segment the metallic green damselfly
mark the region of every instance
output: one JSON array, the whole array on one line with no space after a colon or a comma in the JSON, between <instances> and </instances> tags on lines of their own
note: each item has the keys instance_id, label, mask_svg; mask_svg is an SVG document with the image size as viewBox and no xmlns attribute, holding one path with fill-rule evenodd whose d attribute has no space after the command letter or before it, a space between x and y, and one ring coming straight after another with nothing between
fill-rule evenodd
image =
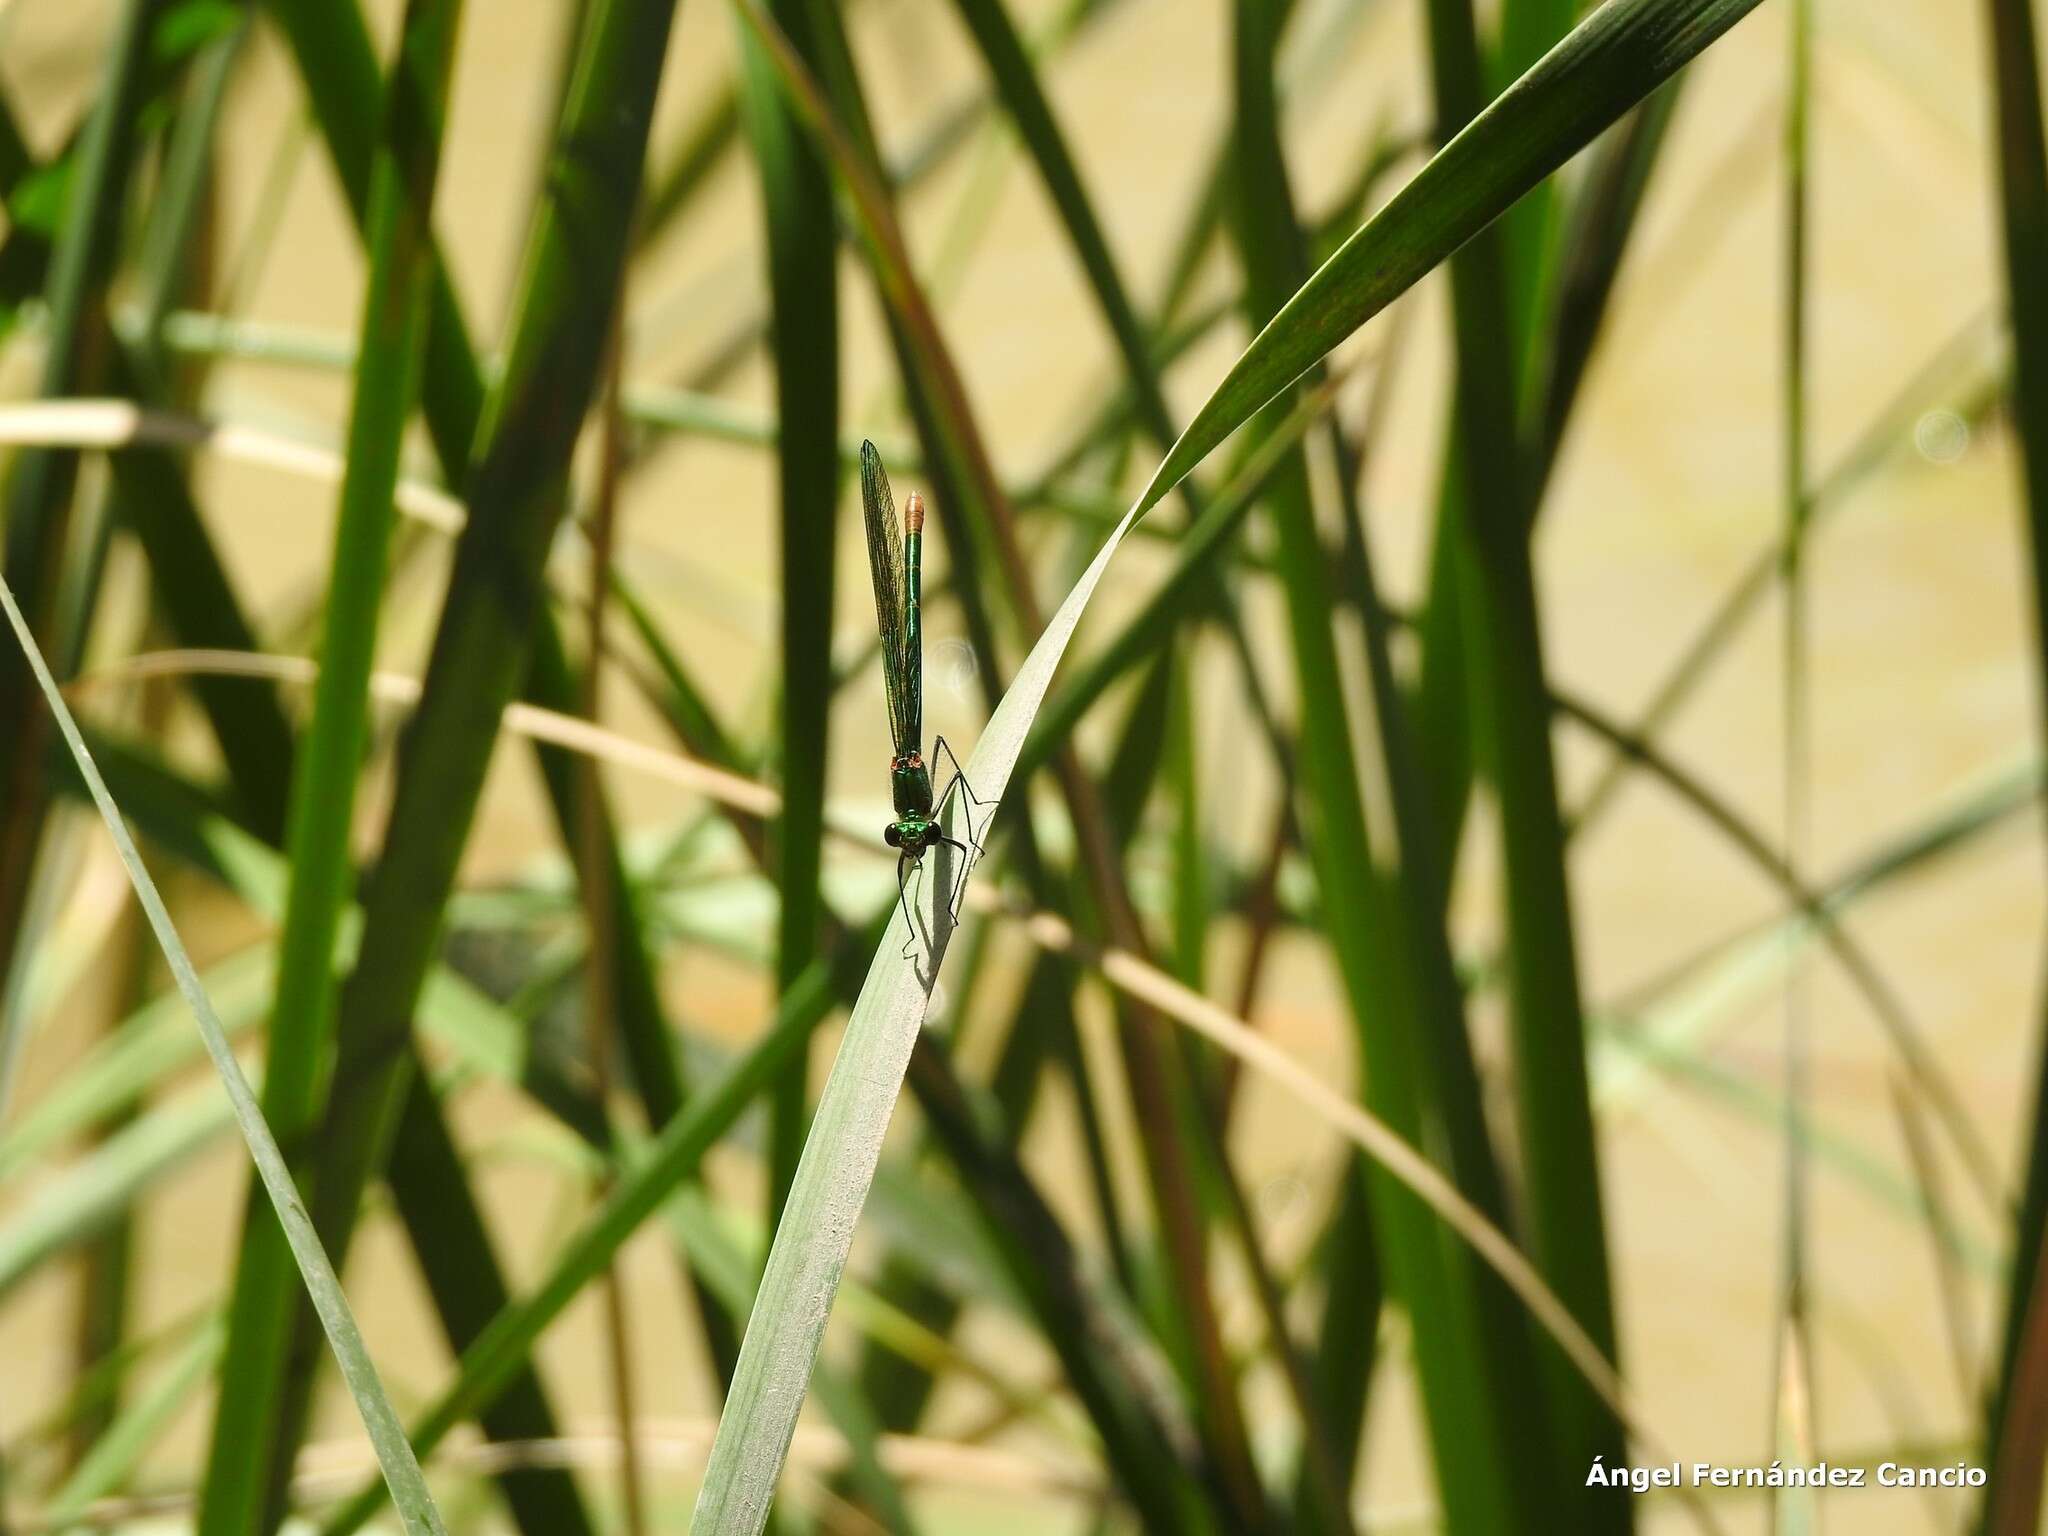
<instances>
[{"instance_id":1,"label":"metallic green damselfly","mask_svg":"<svg viewBox=\"0 0 2048 1536\"><path fill-rule=\"evenodd\" d=\"M967 863L980 851L969 807L979 802L942 734L934 739L932 765L943 757L952 763L953 776L935 802L932 774L920 751L923 692L923 665L920 592L924 503L915 491L905 499L900 529L893 493L878 453L871 442L863 442L861 456L863 509L880 635L888 722L892 741L891 780L896 819L883 829L884 841L898 852L899 898L914 935L916 926L906 897L909 871L921 868L925 852L940 843L957 850ZM948 834L940 820L956 789L965 796L966 844Z\"/></svg>"}]
</instances>

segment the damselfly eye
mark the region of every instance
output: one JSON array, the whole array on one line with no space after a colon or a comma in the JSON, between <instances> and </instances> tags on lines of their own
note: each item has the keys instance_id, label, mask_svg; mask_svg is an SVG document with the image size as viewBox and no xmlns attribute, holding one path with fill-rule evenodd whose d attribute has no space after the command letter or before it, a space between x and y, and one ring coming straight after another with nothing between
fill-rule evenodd
<instances>
[{"instance_id":1,"label":"damselfly eye","mask_svg":"<svg viewBox=\"0 0 2048 1536\"><path fill-rule=\"evenodd\" d=\"M892 848L900 848L902 844L902 836L898 827L893 823L885 827L883 834L885 844Z\"/></svg>"}]
</instances>

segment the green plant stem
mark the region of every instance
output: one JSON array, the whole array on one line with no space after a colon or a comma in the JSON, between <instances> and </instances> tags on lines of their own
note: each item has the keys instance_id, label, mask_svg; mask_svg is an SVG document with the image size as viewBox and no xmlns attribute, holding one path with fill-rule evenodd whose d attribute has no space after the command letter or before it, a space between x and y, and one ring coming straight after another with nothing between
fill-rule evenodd
<instances>
[{"instance_id":1,"label":"green plant stem","mask_svg":"<svg viewBox=\"0 0 2048 1536\"><path fill-rule=\"evenodd\" d=\"M2048 690L2048 295L2039 278L2048 265L2048 136L2044 136L2036 25L2031 0L1985 0L1991 45L2004 275L2014 341L2014 417L2020 452L2035 631L2037 680ZM2039 1385L2048 1374L2048 1156L2048 1015L2044 1018L2025 1158L2026 1176L2013 1242L2014 1259L1994 1387L1986 1418L1986 1525L1998 1536L2037 1527L2048 1422L2040 1413ZM2044 734L2048 734L2048 698L2041 705Z\"/></svg>"},{"instance_id":2,"label":"green plant stem","mask_svg":"<svg viewBox=\"0 0 2048 1536\"><path fill-rule=\"evenodd\" d=\"M1585 1062L1584 1032L1529 532L1530 493L1510 445L1518 444L1518 391L1528 327L1518 324L1508 261L1509 222L1497 232L1481 232L1451 259L1456 365L1455 390L1468 634L1474 698L1485 717L1477 733L1500 806L1515 1095L1529 1240L1538 1265L1603 1352L1611 1357L1615 1339L1605 1231ZM1555 1441L1552 1489L1586 1529L1625 1531L1630 1525L1627 1502L1587 1495L1569 1470L1621 1454L1620 1429L1547 1340L1538 1345ZM1447 128L1474 119L1483 106L1472 11L1466 0L1435 0L1431 7L1431 52L1440 118Z\"/></svg>"},{"instance_id":3,"label":"green plant stem","mask_svg":"<svg viewBox=\"0 0 2048 1536\"><path fill-rule=\"evenodd\" d=\"M296 768L287 848L292 883L286 904L264 1092L265 1115L296 1153L300 1179L308 1176L306 1149L321 1116L334 1013L332 951L352 881L350 850L356 786L368 734L368 683L381 607L402 433L416 397L424 339L432 205L440 154L442 109L459 25L461 0L412 0L404 19L369 196L370 270L312 720ZM288 1251L266 1213L252 1204L245 1215L223 1369L199 1522L203 1536L234 1536L259 1530L265 1518L266 1470L278 1453L279 1403L267 1394L235 1384L274 1381L287 1352L295 1311Z\"/></svg>"},{"instance_id":4,"label":"green plant stem","mask_svg":"<svg viewBox=\"0 0 2048 1536\"><path fill-rule=\"evenodd\" d=\"M1448 1103L1428 1081L1430 1049L1409 1021L1423 1004L1423 977L1409 967L1388 883L1375 868L1336 655L1331 585L1311 506L1304 459L1292 452L1269 499L1287 604L1300 707L1303 828L1330 921L1328 931L1360 1034L1364 1101L1409 1140L1427 1145L1426 1121ZM1407 1303L1414 1324L1423 1395L1444 1500L1462 1530L1504 1529L1515 1498L1516 1462L1486 1408L1472 1276L1445 1264L1427 1212L1377 1174L1369 1174L1395 1287ZM1245 265L1249 319L1262 324L1296 290L1303 261L1272 100L1272 62L1281 16L1272 0L1239 0L1234 51L1238 134L1232 158L1237 177L1234 228ZM1276 404L1260 425L1270 434L1278 424ZM1460 1169L1460 1183L1480 1170Z\"/></svg>"},{"instance_id":5,"label":"green plant stem","mask_svg":"<svg viewBox=\"0 0 2048 1536\"><path fill-rule=\"evenodd\" d=\"M780 96L762 46L742 29L744 106L763 189L775 346L783 672L780 727L783 811L773 834L780 899L776 970L779 987L805 972L818 949L821 905L819 887L832 672L831 646L839 479L839 323L836 282L837 228L828 169ZM807 1060L799 1054L771 1096L769 1217L778 1217L802 1149L807 1113ZM799 55L816 64L809 0L774 0L773 14Z\"/></svg>"},{"instance_id":6,"label":"green plant stem","mask_svg":"<svg viewBox=\"0 0 2048 1536\"><path fill-rule=\"evenodd\" d=\"M539 572L563 510L569 453L593 395L641 173L647 130L674 8L672 0L610 0L594 11L557 141L548 190L530 238L505 372L491 396L465 498L468 510L419 708L404 744L382 858L365 886L363 934L356 966L342 988L335 1032L338 1050L312 1198L317 1222L338 1253L346 1252L365 1185L382 1164L412 1070L411 1017L437 945L444 911L504 708L521 678L536 620L545 614ZM307 1399L304 1357L290 1371L289 1398ZM431 335L425 387L436 389Z\"/></svg>"}]
</instances>

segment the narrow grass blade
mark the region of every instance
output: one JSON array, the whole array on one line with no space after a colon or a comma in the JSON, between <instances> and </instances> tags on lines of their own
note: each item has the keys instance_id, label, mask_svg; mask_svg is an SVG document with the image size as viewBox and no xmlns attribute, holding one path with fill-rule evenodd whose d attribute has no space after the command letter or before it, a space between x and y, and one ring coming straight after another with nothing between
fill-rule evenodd
<instances>
[{"instance_id":1,"label":"narrow grass blade","mask_svg":"<svg viewBox=\"0 0 2048 1536\"><path fill-rule=\"evenodd\" d=\"M368 735L368 686L384 586L402 435L416 396L425 336L433 196L439 167L443 105L461 11L461 0L410 0L403 19L370 194L370 274L362 327L313 714L294 777L287 847L291 885L285 909L264 1092L265 1116L290 1145L306 1146L318 1124L334 1011L333 951L354 875L350 853L358 777ZM278 1399L253 1384L276 1381L287 1351L296 1309L285 1249L275 1228L252 1207L245 1219L199 1525L204 1536L254 1531L260 1526L280 1424Z\"/></svg>"},{"instance_id":2,"label":"narrow grass blade","mask_svg":"<svg viewBox=\"0 0 2048 1536\"><path fill-rule=\"evenodd\" d=\"M1236 361L1154 474L1141 502L1152 505L1253 413L1428 271L1754 9L1757 0L1611 0L1589 14L1567 37L1472 121L1313 275Z\"/></svg>"},{"instance_id":3,"label":"narrow grass blade","mask_svg":"<svg viewBox=\"0 0 2048 1536\"><path fill-rule=\"evenodd\" d=\"M138 1399L124 1410L43 1506L39 1516L48 1530L66 1532L66 1519L83 1514L90 1503L119 1489L145 1455L168 1430L213 1369L222 1348L224 1329L217 1317L209 1321Z\"/></svg>"},{"instance_id":4,"label":"narrow grass blade","mask_svg":"<svg viewBox=\"0 0 2048 1536\"><path fill-rule=\"evenodd\" d=\"M784 809L772 835L780 897L776 976L785 987L804 972L817 951L821 921L819 883L832 685L831 653L837 537L840 328L836 285L837 227L829 170L779 93L760 44L742 29L744 106L766 211L769 282L775 336L782 654L780 743ZM806 1061L799 1055L770 1099L769 1204L771 1220L782 1208L801 1148L808 1102ZM774 0L772 13L800 55L815 68L817 53L807 0Z\"/></svg>"},{"instance_id":5,"label":"narrow grass blade","mask_svg":"<svg viewBox=\"0 0 2048 1536\"><path fill-rule=\"evenodd\" d=\"M1811 814L1810 677L1804 556L1807 530L1808 280L1808 178L1812 11L1810 0L1792 0L1785 124L1785 199L1782 434L1782 487L1784 620L1781 653L1782 730L1781 769L1785 808L1784 863L1796 877L1804 860ZM1818 1448L1810 1224L1811 1023L1802 952L1788 955L1783 981L1783 1201L1779 1292L1775 1309L1772 1396L1774 1449L1789 1461L1810 1462ZM1818 1495L1812 1488L1787 1488L1772 1498L1772 1528L1783 1536L1805 1536L1819 1527Z\"/></svg>"},{"instance_id":6,"label":"narrow grass blade","mask_svg":"<svg viewBox=\"0 0 2048 1536\"><path fill-rule=\"evenodd\" d=\"M831 1005L835 990L831 974L822 962L814 965L799 985L784 992L773 1027L656 1135L608 1198L557 1257L547 1276L504 1313L464 1352L456 1380L420 1418L414 1429L415 1444L428 1453L454 1428L488 1401L525 1359L535 1340L608 1264L620 1245L695 1171L705 1153L758 1098ZM375 1513L385 1492L373 1484L329 1518L321 1528L322 1536L347 1536Z\"/></svg>"},{"instance_id":7,"label":"narrow grass blade","mask_svg":"<svg viewBox=\"0 0 2048 1536\"><path fill-rule=\"evenodd\" d=\"M1991 44L2006 292L2013 332L2015 424L2020 447L2035 626L2037 684L2048 691L2048 294L2039 277L2048 266L2048 136L2044 136L2036 25L2031 0L1985 0ZM2027 1131L2026 1180L2015 1231L2014 1258L1995 1388L1987 1416L1987 1522L2001 1536L2038 1525L2044 1455L2048 1455L2048 1416L2039 1412L2048 1371L2048 1028L2044 1028L2036 1088Z\"/></svg>"},{"instance_id":8,"label":"narrow grass blade","mask_svg":"<svg viewBox=\"0 0 2048 1536\"><path fill-rule=\"evenodd\" d=\"M1528 533L1532 491L1518 458L1521 383L1531 334L1544 210L1522 203L1499 228L1480 231L1450 258L1456 367L1454 442L1459 455L1455 505L1463 532L1439 531L1467 568L1452 578L1468 596L1464 639L1482 758L1499 801L1515 1103L1527 1228L1539 1266L1604 1352L1611 1355L1615 1338L1605 1226L1586 1072L1584 1032L1537 602ZM1543 1345L1539 1356L1553 1448L1530 1469L1558 1510L1553 1521L1620 1533L1631 1528L1628 1503L1590 1494L1568 1470L1621 1454L1619 1432L1560 1354ZM1429 7L1432 68L1439 114L1448 123L1475 123L1513 97L1513 90L1482 112L1481 65L1469 0L1433 0Z\"/></svg>"},{"instance_id":9,"label":"narrow grass blade","mask_svg":"<svg viewBox=\"0 0 2048 1536\"><path fill-rule=\"evenodd\" d=\"M281 1224L285 1229L306 1288L377 1453L395 1506L410 1536L442 1536L442 1524L409 1442L384 1392L336 1276L303 1205L289 1169L270 1132L180 938L52 676L45 665L10 585L0 580L0 600L29 665L113 839L145 915L197 1023Z\"/></svg>"}]
</instances>

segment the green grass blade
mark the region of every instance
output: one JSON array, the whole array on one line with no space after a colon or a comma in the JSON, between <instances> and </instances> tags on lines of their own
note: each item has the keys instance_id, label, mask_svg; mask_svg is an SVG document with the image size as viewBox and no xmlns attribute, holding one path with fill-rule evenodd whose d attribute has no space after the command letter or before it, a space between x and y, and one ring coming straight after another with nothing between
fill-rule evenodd
<instances>
[{"instance_id":1,"label":"green grass blade","mask_svg":"<svg viewBox=\"0 0 2048 1536\"><path fill-rule=\"evenodd\" d=\"M412 1065L410 1050L392 1048L392 1029L402 1044L439 938L444 910L497 733L499 714L518 686L534 622L545 614L540 571L563 508L568 457L594 391L641 175L649 121L675 7L672 0L609 0L594 10L527 254L503 377L493 391L466 497L469 508L418 709L401 755L383 857L366 889L364 933L358 962L342 990L336 1030L339 1053L314 1196L316 1219L338 1252L346 1253L363 1190L383 1158ZM436 401L434 336L453 346L437 309L427 362L428 413L438 440L459 414L459 402ZM301 1421L310 1386L309 1359L290 1373L291 1413ZM278 1453L289 1454L295 1434L285 1434Z\"/></svg>"},{"instance_id":2,"label":"green grass blade","mask_svg":"<svg viewBox=\"0 0 2048 1536\"><path fill-rule=\"evenodd\" d=\"M784 988L804 973L818 949L821 920L819 885L832 683L831 653L837 538L840 325L837 296L837 224L829 170L780 95L760 44L742 30L744 108L766 210L768 271L775 337L782 663L780 746L783 811L772 833L779 904L776 977ZM772 1095L768 1185L771 1222L781 1209L800 1154L808 1104L806 1060L799 1055ZM772 12L800 55L816 67L809 0L775 0Z\"/></svg>"},{"instance_id":3,"label":"green grass blade","mask_svg":"<svg viewBox=\"0 0 2048 1536\"><path fill-rule=\"evenodd\" d=\"M350 849L359 772L368 738L368 685L383 594L402 435L416 398L425 334L432 206L440 158L443 105L461 10L460 0L410 0L404 16L370 192L370 265L312 719L296 764L287 844L290 887L285 908L264 1091L265 1116L290 1145L305 1146L318 1126L334 1012L333 951L354 878ZM228 1340L199 1517L201 1536L230 1536L259 1529L281 1426L278 1399L258 1386L279 1379L296 1311L288 1259L277 1230L252 1207L245 1221L230 1306Z\"/></svg>"},{"instance_id":4,"label":"green grass blade","mask_svg":"<svg viewBox=\"0 0 2048 1536\"><path fill-rule=\"evenodd\" d=\"M1515 352L1511 385L1518 400L1527 402L1537 376L1535 342L1548 326L1546 311L1555 296L1551 267L1557 238L1559 193L1548 180L1535 187L1505 215L1499 226L1510 336ZM1506 0L1501 9L1498 41L1488 71L1488 98L1530 69L1571 29L1578 7L1574 0ZM1471 113L1459 113L1460 127ZM1482 102L1474 100L1469 107L1475 112ZM1439 100L1440 121L1445 104Z\"/></svg>"},{"instance_id":5,"label":"green grass blade","mask_svg":"<svg viewBox=\"0 0 2048 1536\"><path fill-rule=\"evenodd\" d=\"M1781 770L1785 812L1783 847L1786 867L1796 877L1804 862L1811 819L1810 673L1805 560L1808 514L1808 242L1812 7L1808 0L1793 0L1789 32L1788 88L1785 109L1785 230L1782 257L1785 285L1782 319L1783 392L1781 406L1784 625L1781 652L1782 727ZM1811 1255L1811 1158L1807 1143L1812 1112L1811 1019L1802 955L1789 956L1783 981L1783 1094L1782 1121L1784 1200L1780 1240L1781 1268L1774 1320L1772 1400L1774 1450L1789 1460L1808 1461L1818 1452ZM1787 1536L1806 1536L1818 1528L1819 1508L1814 1489L1782 1489L1772 1500L1772 1529Z\"/></svg>"},{"instance_id":6,"label":"green grass blade","mask_svg":"<svg viewBox=\"0 0 2048 1536\"><path fill-rule=\"evenodd\" d=\"M177 1419L194 1392L201 1391L220 1354L224 1330L217 1317L209 1321L140 1397L123 1411L41 1508L40 1517L49 1530L65 1532L64 1520L84 1512L90 1503L117 1490Z\"/></svg>"},{"instance_id":7,"label":"green grass blade","mask_svg":"<svg viewBox=\"0 0 2048 1536\"><path fill-rule=\"evenodd\" d=\"M1756 0L1611 0L1591 13L1543 59L1472 121L1310 278L1232 366L1152 477L1141 504L1154 505L1220 442L1290 383L1734 25L1755 6Z\"/></svg>"},{"instance_id":8,"label":"green grass blade","mask_svg":"<svg viewBox=\"0 0 2048 1536\"><path fill-rule=\"evenodd\" d=\"M1331 575L1315 519L1305 461L1298 451L1287 461L1270 499L1300 698L1303 838L1313 857L1330 940L1358 1032L1362 1098L1410 1141L1440 1146L1460 1181L1489 1210L1499 1210L1498 1176L1477 1125L1477 1092L1462 1045L1465 1037L1441 932L1430 933L1434 904L1403 902L1375 862L1339 664ZM1374 1208L1393 1285L1410 1312L1438 1486L1450 1519L1466 1530L1508 1529L1517 1507L1540 1507L1536 1469L1543 1461L1535 1434L1510 1435L1500 1416L1497 1374L1528 1378L1522 1322L1462 1257L1446 1253L1421 1205L1374 1171ZM1238 9L1235 230L1246 270L1249 317L1256 325L1279 309L1296 286L1305 258L1291 201L1272 94L1272 53L1277 40L1278 8L1265 0L1243 0ZM1428 851L1402 842L1402 876L1430 887ZM1269 430L1276 404L1253 430ZM1342 1233L1340 1251L1356 1240Z\"/></svg>"},{"instance_id":9,"label":"green grass blade","mask_svg":"<svg viewBox=\"0 0 2048 1536\"><path fill-rule=\"evenodd\" d=\"M799 984L783 994L773 1026L748 1052L696 1095L685 1112L666 1124L599 1209L565 1247L544 1279L496 1320L464 1353L456 1379L415 1424L415 1444L429 1453L449 1432L491 1399L525 1358L540 1335L604 1268L618 1249L698 1167L703 1156L783 1068L791 1052L801 1049L835 997L832 976L820 961ZM324 1523L320 1536L347 1536L377 1511L385 1492L373 1484Z\"/></svg>"},{"instance_id":10,"label":"green grass blade","mask_svg":"<svg viewBox=\"0 0 2048 1536\"><path fill-rule=\"evenodd\" d=\"M1519 226L1526 245L1542 238L1536 228L1505 224L1476 233L1450 260L1456 366L1454 440L1460 451L1457 499L1465 537L1444 533L1468 561L1467 649L1482 748L1499 803L1503 852L1513 1074L1527 1229L1537 1264L1602 1350L1611 1357L1615 1338L1605 1230L1585 1063L1584 1030L1528 527L1529 490L1510 446L1518 443L1519 387L1529 331L1533 284L1510 264L1509 238ZM1539 1344L1553 1450L1531 1468L1560 1512L1552 1518L1586 1529L1629 1530L1629 1504L1589 1493L1569 1470L1621 1455L1620 1431L1559 1351ZM1431 0L1431 57L1439 114L1447 123L1477 122L1481 114L1481 68L1469 0ZM1534 249L1523 249L1517 266L1540 260Z\"/></svg>"},{"instance_id":11,"label":"green grass blade","mask_svg":"<svg viewBox=\"0 0 2048 1536\"><path fill-rule=\"evenodd\" d=\"M1986 0L1992 56L2005 284L2014 341L2014 418L2021 456L2039 685L2048 691L2048 293L2039 280L2048 263L2048 137L2044 137L2036 26L2031 0ZM1994 1392L1987 1415L1986 1454L1990 1479L1985 1506L1986 1524L2000 1536L2037 1527L2044 1455L2048 1455L2048 1422L2037 1412L2041 1380L2048 1379L2048 1030L2044 1033L2027 1137L2025 1188L2015 1230L2013 1275L2008 1290Z\"/></svg>"},{"instance_id":12,"label":"green grass blade","mask_svg":"<svg viewBox=\"0 0 2048 1536\"><path fill-rule=\"evenodd\" d=\"M1032 155L1115 340L1147 428L1164 446L1173 436L1168 410L1151 357L1150 341L1130 299L1080 176L1043 92L1033 63L1000 0L955 0L1003 100Z\"/></svg>"},{"instance_id":13,"label":"green grass blade","mask_svg":"<svg viewBox=\"0 0 2048 1536\"><path fill-rule=\"evenodd\" d=\"M295 1183L172 922L52 676L47 669L10 586L0 580L0 601L42 692L115 843L125 869L182 994L190 1006L277 1215L286 1232L306 1289L372 1442L395 1506L410 1536L442 1536L441 1522L408 1440L384 1392L338 1280L301 1201Z\"/></svg>"}]
</instances>

